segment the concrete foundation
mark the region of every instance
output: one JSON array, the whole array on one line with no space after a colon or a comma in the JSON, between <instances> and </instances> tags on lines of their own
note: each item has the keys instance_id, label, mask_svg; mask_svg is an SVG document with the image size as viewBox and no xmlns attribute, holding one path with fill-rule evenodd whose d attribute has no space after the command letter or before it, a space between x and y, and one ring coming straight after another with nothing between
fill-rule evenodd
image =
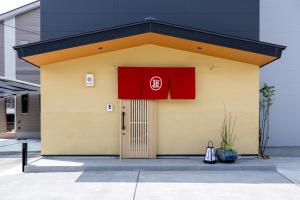
<instances>
[{"instance_id":1,"label":"concrete foundation","mask_svg":"<svg viewBox=\"0 0 300 200\"><path fill-rule=\"evenodd\" d=\"M67 172L90 171L134 171L138 170L145 171L276 171L276 167L275 164L253 157L243 157L233 164L225 164L221 163L213 164L207 164L203 163L203 157L170 158L146 159L124 159L122 160L117 157L86 156L46 156L28 164L25 168L25 172Z\"/></svg>"}]
</instances>

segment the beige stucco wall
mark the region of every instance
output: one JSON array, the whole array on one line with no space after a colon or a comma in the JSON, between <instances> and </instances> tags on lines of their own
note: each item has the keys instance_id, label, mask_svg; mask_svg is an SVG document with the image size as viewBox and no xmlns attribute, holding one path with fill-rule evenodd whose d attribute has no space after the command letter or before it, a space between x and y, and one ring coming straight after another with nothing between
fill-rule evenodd
<instances>
[{"instance_id":1,"label":"beige stucco wall","mask_svg":"<svg viewBox=\"0 0 300 200\"><path fill-rule=\"evenodd\" d=\"M169 48L150 45L146 45L103 54L47 65L41 67L41 91L42 107L41 114L42 154L119 154L119 101L117 97L117 66L156 66L160 67L173 66L196 66L196 100L163 100L157 101L157 154L203 154L208 140L213 140L217 147L219 140L218 132L224 115L224 107L237 118L236 130L236 149L243 154L256 154L258 147L258 106L259 70L258 66L203 55ZM95 87L89 89L85 85L85 73L93 73L95 77ZM106 106L109 102L114 104L114 112L106 112Z\"/></svg>"}]
</instances>

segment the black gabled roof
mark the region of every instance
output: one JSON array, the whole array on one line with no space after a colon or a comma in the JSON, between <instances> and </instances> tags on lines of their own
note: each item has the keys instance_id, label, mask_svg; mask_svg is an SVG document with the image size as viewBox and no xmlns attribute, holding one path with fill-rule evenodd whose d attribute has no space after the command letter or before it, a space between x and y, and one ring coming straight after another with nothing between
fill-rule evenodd
<instances>
[{"instance_id":1,"label":"black gabled roof","mask_svg":"<svg viewBox=\"0 0 300 200\"><path fill-rule=\"evenodd\" d=\"M196 29L172 24L154 20L150 20L110 28L79 34L48 40L23 45L15 46L14 48L17 52L20 58L63 49L100 42L136 35L146 33L155 33L185 39L221 46L242 50L251 52L275 57L280 58L283 50L287 47L284 46L253 40L232 36Z\"/></svg>"}]
</instances>

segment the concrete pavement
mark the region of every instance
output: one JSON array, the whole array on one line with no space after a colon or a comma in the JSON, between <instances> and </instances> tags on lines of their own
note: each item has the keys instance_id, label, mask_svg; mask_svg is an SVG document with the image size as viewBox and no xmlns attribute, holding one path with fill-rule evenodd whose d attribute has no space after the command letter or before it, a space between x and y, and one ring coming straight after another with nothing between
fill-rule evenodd
<instances>
[{"instance_id":1,"label":"concrete pavement","mask_svg":"<svg viewBox=\"0 0 300 200\"><path fill-rule=\"evenodd\" d=\"M130 171L134 170L155 171L257 171L276 170L275 164L253 157L241 157L235 164L229 164L219 163L212 165L203 163L203 157L199 156L186 157L159 157L156 159L119 159L118 157L88 156L45 156L38 160L30 163L25 168L25 172L65 172L88 171Z\"/></svg>"},{"instance_id":2,"label":"concrete pavement","mask_svg":"<svg viewBox=\"0 0 300 200\"><path fill-rule=\"evenodd\" d=\"M27 200L31 199L50 200L56 200L61 199L66 200L70 199L75 200L93 200L97 199L106 200L121 200L132 199L134 191L137 172L115 172L114 175L110 174L97 174L96 177L111 176L119 179L129 180L124 182L123 181L99 182L75 182L81 173L55 173L33 174L21 174L18 176L10 176L0 177L0 188L1 200ZM125 179L121 177L127 177Z\"/></svg>"},{"instance_id":3,"label":"concrete pavement","mask_svg":"<svg viewBox=\"0 0 300 200\"><path fill-rule=\"evenodd\" d=\"M15 154L9 153L5 153L7 154L0 154L0 177L1 175L14 174L18 174L21 172L22 166L22 160L21 153L13 153ZM40 158L40 153L30 152L28 154L28 161L31 162L35 160Z\"/></svg>"},{"instance_id":4,"label":"concrete pavement","mask_svg":"<svg viewBox=\"0 0 300 200\"><path fill-rule=\"evenodd\" d=\"M300 191L298 188L283 177L275 172L176 172L169 172L165 173L161 172L141 172L140 179L137 189L136 195L136 199L140 200L145 199L181 200L185 199L208 199L212 200L241 199L249 200L268 199L276 200L299 199Z\"/></svg>"},{"instance_id":5,"label":"concrete pavement","mask_svg":"<svg viewBox=\"0 0 300 200\"><path fill-rule=\"evenodd\" d=\"M18 151L8 151L12 149L18 150L21 146L21 142L15 145L12 140L6 142L8 146L4 147L7 151L0 155L0 200L29 200L33 199L50 200L64 199L69 200L92 200L96 199L107 200L186 200L190 199L195 200L201 199L218 200L256 200L261 199L284 200L300 200L300 157L274 157L269 160L263 160L252 157L247 157L242 159L237 163L228 166L235 166L242 168L249 165L256 166L275 166L275 170L253 171L151 171L147 170L143 171L117 171L88 171L66 172L38 173L21 173L21 155ZM30 159L29 162L38 164L40 166L47 166L54 163L58 166L63 167L69 167L96 166L101 164L108 168L113 165L117 166L121 164L127 167L131 167L141 163L147 164L153 167L168 167L173 166L181 168L186 166L197 167L201 166L210 167L211 165L204 164L201 157L179 158L180 159L167 158L152 160L120 160L115 157L94 157L97 159L91 159L91 157L47 157L47 159L40 159L39 154L33 152L29 154ZM221 163L213 166L223 167Z\"/></svg>"},{"instance_id":6,"label":"concrete pavement","mask_svg":"<svg viewBox=\"0 0 300 200\"><path fill-rule=\"evenodd\" d=\"M133 170L156 171L262 171L271 170L275 171L277 170L283 173L293 170L297 171L300 167L300 157L272 157L271 159L267 160L260 159L256 157L241 157L235 164L225 164L219 163L212 165L202 163L203 157L198 156L190 157L158 157L158 159L124 159L120 160L118 157L84 156L47 156L30 163L25 167L26 172L65 172L88 171L128 171Z\"/></svg>"},{"instance_id":7,"label":"concrete pavement","mask_svg":"<svg viewBox=\"0 0 300 200\"><path fill-rule=\"evenodd\" d=\"M24 142L28 143L28 151L35 152L39 152L41 148L40 147L40 140L30 140L32 139L26 140L6 139L0 139L0 155L3 154L15 154L19 152L21 152L22 148L22 143Z\"/></svg>"},{"instance_id":8,"label":"concrete pavement","mask_svg":"<svg viewBox=\"0 0 300 200\"><path fill-rule=\"evenodd\" d=\"M29 162L31 162L36 159L40 157L40 141L38 140L27 140L5 139L0 139L0 175L7 174L13 174L20 173L21 169L21 164L22 160L21 155L22 145L23 141L28 143L28 158Z\"/></svg>"},{"instance_id":9,"label":"concrete pavement","mask_svg":"<svg viewBox=\"0 0 300 200\"><path fill-rule=\"evenodd\" d=\"M87 200L93 199L110 200L154 200L158 199L167 200L185 200L189 199L232 200L239 199L248 200L268 199L277 200L300 200L300 158L273 158L269 160L254 160L254 161L277 166L277 171L95 171L73 172L31 173L21 173L20 157L15 157L12 155L3 155L0 159L0 191L0 200L29 200L33 199L50 200L64 199ZM64 165L67 163L81 165L85 162L70 163L72 160L60 160L60 164ZM169 161L164 159L159 161L153 160L157 165L161 164L166 165ZM195 164L202 161L194 158L190 162ZM3 157L12 163L3 165ZM114 162L109 157L105 163ZM126 160L127 165L133 164L128 160ZM181 160L173 161L179 165ZM245 160L245 164L248 162L254 162L250 160ZM38 156L30 159L39 159ZM15 166L8 170L10 166ZM82 158L81 161L88 158ZM3 167L7 170L1 170Z\"/></svg>"},{"instance_id":10,"label":"concrete pavement","mask_svg":"<svg viewBox=\"0 0 300 200\"><path fill-rule=\"evenodd\" d=\"M185 200L189 199L198 200L198 199L223 200L238 200L242 199L247 200L267 199L278 200L300 200L300 188L296 186L283 176L274 171L254 172L223 172L183 171L179 172L175 171L104 171L100 172L84 172L38 173L28 173L16 175L12 175L0 176L0 188L1 200L26 200L33 199L52 200L61 199L88 200L92 199L111 200L154 200L158 199L169 200Z\"/></svg>"}]
</instances>

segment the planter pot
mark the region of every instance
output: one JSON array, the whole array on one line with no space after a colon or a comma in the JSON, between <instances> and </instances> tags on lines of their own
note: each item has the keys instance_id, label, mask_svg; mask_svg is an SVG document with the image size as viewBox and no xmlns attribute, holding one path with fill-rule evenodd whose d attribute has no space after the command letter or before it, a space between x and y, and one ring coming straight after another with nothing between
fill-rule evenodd
<instances>
[{"instance_id":1,"label":"planter pot","mask_svg":"<svg viewBox=\"0 0 300 200\"><path fill-rule=\"evenodd\" d=\"M216 155L219 161L225 163L232 163L236 161L238 157L237 153L234 151L219 149L216 150Z\"/></svg>"}]
</instances>

